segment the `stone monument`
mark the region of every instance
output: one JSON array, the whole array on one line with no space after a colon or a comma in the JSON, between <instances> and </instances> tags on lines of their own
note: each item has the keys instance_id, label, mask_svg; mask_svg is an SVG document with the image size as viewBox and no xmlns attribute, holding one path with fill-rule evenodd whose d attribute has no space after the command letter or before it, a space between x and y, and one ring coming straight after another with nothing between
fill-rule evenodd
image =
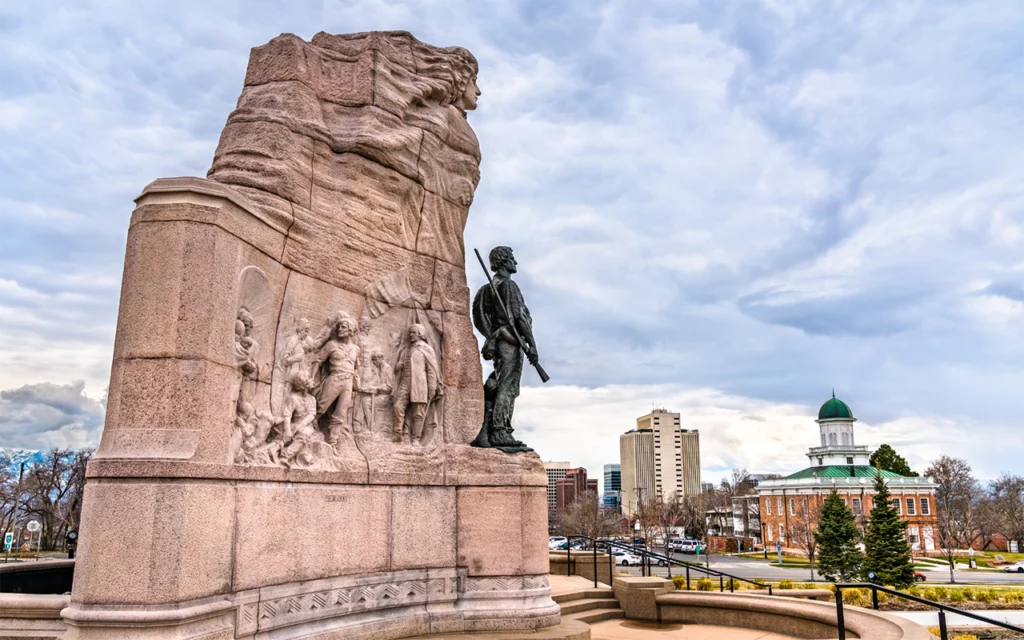
<instances>
[{"instance_id":1,"label":"stone monument","mask_svg":"<svg viewBox=\"0 0 1024 640\"><path fill-rule=\"evenodd\" d=\"M404 31L344 35L318 34L309 42L288 33L252 50L238 107L229 115L207 177L158 179L142 190L130 221L106 421L100 447L89 467L71 606L63 611L71 638L394 638L434 632L538 628L559 624L559 612L548 587L546 476L538 456L469 446L484 424L482 373L470 316L463 233L479 176L480 149L465 114L477 106L477 61L465 48L428 46Z\"/></svg>"}]
</instances>

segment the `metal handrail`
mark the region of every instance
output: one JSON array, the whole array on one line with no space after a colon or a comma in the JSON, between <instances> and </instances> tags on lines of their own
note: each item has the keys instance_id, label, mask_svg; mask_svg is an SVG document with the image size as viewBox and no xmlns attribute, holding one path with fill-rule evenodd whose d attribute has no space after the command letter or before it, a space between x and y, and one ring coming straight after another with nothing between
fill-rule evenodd
<instances>
[{"instance_id":1,"label":"metal handrail","mask_svg":"<svg viewBox=\"0 0 1024 640\"><path fill-rule=\"evenodd\" d=\"M690 570L694 569L711 576L719 577L720 592L724 592L724 578L729 578L729 591L734 593L735 581L745 582L760 588L767 588L769 596L773 595L772 585L760 583L701 565L648 550L646 547L640 549L622 542L611 540L597 540L591 537L583 535L566 535L567 545L567 576L572 574L571 558L572 554L571 541L575 539L583 539L589 541L593 547L593 568L595 589L598 585L597 574L597 544L601 543L616 548L641 554L641 575L651 576L650 562L652 558L663 561L667 564L684 567L686 571L685 577L687 591L690 584ZM614 579L614 557L609 554L609 587Z\"/></svg>"},{"instance_id":2,"label":"metal handrail","mask_svg":"<svg viewBox=\"0 0 1024 640\"><path fill-rule=\"evenodd\" d=\"M1014 631L1024 633L1024 629L1007 623L964 610L892 589L872 583L835 583L836 594L837 620L839 640L846 640L846 632L844 623L842 590L848 588L868 588L872 590L872 608L878 611L878 591L936 608L938 609L940 640L948 640L948 636L945 613L947 611L982 622Z\"/></svg>"}]
</instances>

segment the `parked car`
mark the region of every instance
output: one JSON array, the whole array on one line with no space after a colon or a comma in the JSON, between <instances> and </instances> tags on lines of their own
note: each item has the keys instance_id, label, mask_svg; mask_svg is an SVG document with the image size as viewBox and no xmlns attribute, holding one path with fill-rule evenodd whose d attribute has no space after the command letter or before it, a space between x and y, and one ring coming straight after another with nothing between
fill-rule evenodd
<instances>
[{"instance_id":1,"label":"parked car","mask_svg":"<svg viewBox=\"0 0 1024 640\"><path fill-rule=\"evenodd\" d=\"M1008 572L1013 572L1024 573L1024 559L1013 564L1003 567L1003 571Z\"/></svg>"},{"instance_id":2,"label":"parked car","mask_svg":"<svg viewBox=\"0 0 1024 640\"><path fill-rule=\"evenodd\" d=\"M549 550L553 550L568 549L568 541L566 537L562 536L549 536Z\"/></svg>"},{"instance_id":3,"label":"parked car","mask_svg":"<svg viewBox=\"0 0 1024 640\"><path fill-rule=\"evenodd\" d=\"M611 553L616 565L628 566L635 565L640 565L642 561L641 557L625 551L617 550Z\"/></svg>"},{"instance_id":4,"label":"parked car","mask_svg":"<svg viewBox=\"0 0 1024 640\"><path fill-rule=\"evenodd\" d=\"M919 571L915 571L914 574L914 578L915 582L924 582L927 580L927 576L923 573Z\"/></svg>"},{"instance_id":5,"label":"parked car","mask_svg":"<svg viewBox=\"0 0 1024 640\"><path fill-rule=\"evenodd\" d=\"M705 553L704 547L698 540L690 539L686 539L681 542L680 547L680 551L685 554Z\"/></svg>"}]
</instances>

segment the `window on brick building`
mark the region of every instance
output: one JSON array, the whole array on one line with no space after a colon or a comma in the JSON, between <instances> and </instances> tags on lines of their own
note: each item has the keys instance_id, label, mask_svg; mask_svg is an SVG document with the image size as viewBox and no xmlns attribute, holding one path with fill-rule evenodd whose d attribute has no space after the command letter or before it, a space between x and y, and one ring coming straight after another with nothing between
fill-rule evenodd
<instances>
[{"instance_id":1,"label":"window on brick building","mask_svg":"<svg viewBox=\"0 0 1024 640\"><path fill-rule=\"evenodd\" d=\"M852 500L852 510L855 515L862 515L862 504L860 498L854 497Z\"/></svg>"},{"instance_id":2,"label":"window on brick building","mask_svg":"<svg viewBox=\"0 0 1024 640\"><path fill-rule=\"evenodd\" d=\"M773 536L774 528L769 526L768 528L767 526L767 533L768 541L773 541Z\"/></svg>"},{"instance_id":3,"label":"window on brick building","mask_svg":"<svg viewBox=\"0 0 1024 640\"><path fill-rule=\"evenodd\" d=\"M920 498L921 508L921 515L930 515L930 509L929 498L925 497Z\"/></svg>"},{"instance_id":4,"label":"window on brick building","mask_svg":"<svg viewBox=\"0 0 1024 640\"><path fill-rule=\"evenodd\" d=\"M892 500L892 504L898 514L902 515L901 500L898 498L893 498Z\"/></svg>"},{"instance_id":5,"label":"window on brick building","mask_svg":"<svg viewBox=\"0 0 1024 640\"><path fill-rule=\"evenodd\" d=\"M785 542L785 531L783 523L779 523L778 528L779 536L779 540L783 542Z\"/></svg>"},{"instance_id":6,"label":"window on brick building","mask_svg":"<svg viewBox=\"0 0 1024 640\"><path fill-rule=\"evenodd\" d=\"M789 514L791 515L795 515L795 499L790 497L789 502Z\"/></svg>"},{"instance_id":7,"label":"window on brick building","mask_svg":"<svg viewBox=\"0 0 1024 640\"><path fill-rule=\"evenodd\" d=\"M916 515L916 506L915 499L909 496L906 500L906 513L911 516Z\"/></svg>"},{"instance_id":8,"label":"window on brick building","mask_svg":"<svg viewBox=\"0 0 1024 640\"><path fill-rule=\"evenodd\" d=\"M770 497L766 499L765 503L766 511L766 515L772 515L772 501Z\"/></svg>"},{"instance_id":9,"label":"window on brick building","mask_svg":"<svg viewBox=\"0 0 1024 640\"><path fill-rule=\"evenodd\" d=\"M778 515L783 515L784 512L783 499L782 497L778 497L777 500L777 511Z\"/></svg>"}]
</instances>

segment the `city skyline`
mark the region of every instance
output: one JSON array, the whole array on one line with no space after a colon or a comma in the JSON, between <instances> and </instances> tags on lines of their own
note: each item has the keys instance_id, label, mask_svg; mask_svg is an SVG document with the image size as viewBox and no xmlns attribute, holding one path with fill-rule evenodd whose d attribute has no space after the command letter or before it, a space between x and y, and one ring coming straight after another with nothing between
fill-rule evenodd
<instances>
[{"instance_id":1,"label":"city skyline","mask_svg":"<svg viewBox=\"0 0 1024 640\"><path fill-rule=\"evenodd\" d=\"M680 3L636 11L629 2L506 3L494 11L475 3L355 2L342 6L114 5L85 2L5 5L0 166L0 318L0 441L19 448L98 445L110 368L127 224L134 197L155 177L205 175L226 118L235 105L250 49L285 31L308 38L318 31L406 29L432 44L465 46L480 59L480 107L468 116L483 149L482 179L468 218L465 248L514 247L549 385L527 369L515 419L516 434L546 459L569 459L599 478L602 464L616 460L619 434L654 402L671 408L701 434L702 474L715 482L733 468L779 473L793 467L815 432L814 413L833 389L857 411L859 441L873 448L890 443L919 471L942 452L955 451L985 480L1020 467L1012 447L993 445L1020 433L1024 404L1024 192L1021 188L1024 8L1014 1L969 5L929 3L892 11L882 5ZM477 263L466 262L470 289L486 284Z\"/></svg>"}]
</instances>

